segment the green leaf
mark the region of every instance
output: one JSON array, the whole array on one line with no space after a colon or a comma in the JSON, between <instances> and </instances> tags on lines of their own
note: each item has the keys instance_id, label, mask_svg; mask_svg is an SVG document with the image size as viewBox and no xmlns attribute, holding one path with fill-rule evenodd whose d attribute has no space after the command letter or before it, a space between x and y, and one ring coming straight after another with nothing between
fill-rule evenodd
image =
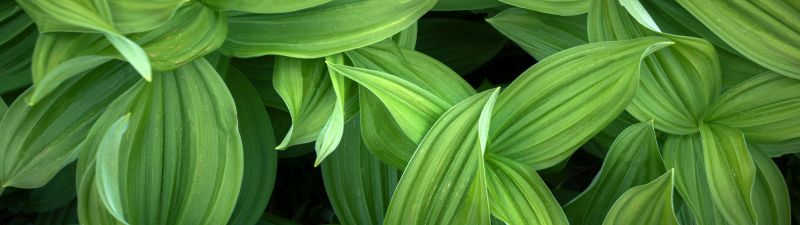
<instances>
[{"instance_id":1,"label":"green leaf","mask_svg":"<svg viewBox=\"0 0 800 225\"><path fill-rule=\"evenodd\" d=\"M436 0L412 0L390 1L355 0L335 0L320 6L288 13L270 14L230 13L228 38L221 50L225 53L238 57L252 57L271 54L302 58L317 58L369 45L385 39L404 29L412 24L435 4Z\"/></svg>"},{"instance_id":2,"label":"green leaf","mask_svg":"<svg viewBox=\"0 0 800 225\"><path fill-rule=\"evenodd\" d=\"M689 1L685 0L677 0L681 5L723 40L746 57L766 68L788 77L800 79L800 46L796 45L800 42L800 22L796 19L796 15L800 14L800 2L792 1L750 1L722 2L710 0Z\"/></svg>"},{"instance_id":3,"label":"green leaf","mask_svg":"<svg viewBox=\"0 0 800 225\"><path fill-rule=\"evenodd\" d=\"M367 149L382 161L398 169L404 169L409 161L418 145L418 141L411 140L403 131L398 122L380 99L364 87L359 87L359 109L360 113L362 138Z\"/></svg>"},{"instance_id":4,"label":"green leaf","mask_svg":"<svg viewBox=\"0 0 800 225\"><path fill-rule=\"evenodd\" d=\"M334 92L336 96L335 106L333 112L330 116L320 132L316 142L315 149L317 153L315 163L316 167L332 152L336 149L340 142L344 131L344 125L346 121L354 116L357 112L356 105L357 101L358 87L356 83L340 74L333 71L328 71ZM332 56L326 57L326 63L331 63L340 64L344 63L344 55L337 54Z\"/></svg>"},{"instance_id":5,"label":"green leaf","mask_svg":"<svg viewBox=\"0 0 800 225\"><path fill-rule=\"evenodd\" d=\"M507 39L502 35L484 24L480 23L457 19L439 18L432 18L419 20L419 30L417 50L426 54L440 61L461 75L466 75L476 70L490 60L505 46Z\"/></svg>"},{"instance_id":6,"label":"green leaf","mask_svg":"<svg viewBox=\"0 0 800 225\"><path fill-rule=\"evenodd\" d=\"M31 190L26 199L21 203L25 210L28 211L43 213L67 206L72 203L76 196L75 177L75 173L76 167L75 163L72 163L63 168L45 185L43 187Z\"/></svg>"},{"instance_id":7,"label":"green leaf","mask_svg":"<svg viewBox=\"0 0 800 225\"><path fill-rule=\"evenodd\" d=\"M403 48L411 49L415 49L417 44L419 25L418 27L418 23L414 23L405 29L396 34L390 38L393 41L399 46Z\"/></svg>"},{"instance_id":8,"label":"green leaf","mask_svg":"<svg viewBox=\"0 0 800 225\"><path fill-rule=\"evenodd\" d=\"M260 218L266 208L271 196L277 174L277 152L273 149L276 145L275 138L269 116L260 99L256 90L243 74L234 68L230 68L224 79L235 102L240 133L242 140L244 162L242 183L235 209L227 225L246 225L255 224Z\"/></svg>"},{"instance_id":9,"label":"green leaf","mask_svg":"<svg viewBox=\"0 0 800 225\"><path fill-rule=\"evenodd\" d=\"M572 224L578 225L583 224L591 224L603 220L610 211L617 200L632 187L648 183L665 172L657 142L653 122L647 121L630 126L619 134L604 159L601 169L587 189L563 207Z\"/></svg>"},{"instance_id":10,"label":"green leaf","mask_svg":"<svg viewBox=\"0 0 800 225\"><path fill-rule=\"evenodd\" d=\"M0 123L0 155L4 156L0 161L2 165L0 169L0 179L3 187L34 188L43 186L63 167L72 162L76 158L79 150L75 148L86 136L90 127L107 106L119 95L132 85L138 79L132 70L119 63L112 63L100 67L79 78L70 79L53 92L49 98L43 100L34 106L30 106L23 100L32 93L30 89L14 101Z\"/></svg>"},{"instance_id":11,"label":"green leaf","mask_svg":"<svg viewBox=\"0 0 800 225\"><path fill-rule=\"evenodd\" d=\"M705 116L705 121L727 125L738 129L745 133L749 141L770 142L777 142L800 138L800 122L796 119L800 109L800 95L797 91L800 87L800 81L783 77L773 71L758 75L726 91L708 111Z\"/></svg>"},{"instance_id":12,"label":"green leaf","mask_svg":"<svg viewBox=\"0 0 800 225\"><path fill-rule=\"evenodd\" d=\"M590 2L589 0L499 0L499 1L518 7L530 10L551 14L563 16L572 16L586 13L588 11Z\"/></svg>"},{"instance_id":13,"label":"green leaf","mask_svg":"<svg viewBox=\"0 0 800 225\"><path fill-rule=\"evenodd\" d=\"M291 127L281 143L276 148L282 150L294 145L311 142L316 139L334 111L336 102L336 95L333 89L330 77L326 74L325 65L323 59L299 59L280 56L276 58L273 79L274 88L286 104L292 119Z\"/></svg>"},{"instance_id":14,"label":"green leaf","mask_svg":"<svg viewBox=\"0 0 800 225\"><path fill-rule=\"evenodd\" d=\"M489 24L509 38L529 54L540 61L551 55L569 48L588 43L587 39L586 20L586 16L574 16L568 17L551 15L517 8L509 8L486 20Z\"/></svg>"},{"instance_id":15,"label":"green leaf","mask_svg":"<svg viewBox=\"0 0 800 225\"><path fill-rule=\"evenodd\" d=\"M539 176L536 171L525 165L508 158L490 153L486 158L488 183L488 190L490 197L490 205L492 209L492 215L512 225L532 225L536 224L547 225L569 224L563 211L558 203L544 182Z\"/></svg>"},{"instance_id":16,"label":"green leaf","mask_svg":"<svg viewBox=\"0 0 800 225\"><path fill-rule=\"evenodd\" d=\"M490 224L489 205L483 159L488 133L490 115L499 89L479 93L457 104L447 111L433 126L420 144L405 170L391 201L384 221L385 225L407 224Z\"/></svg>"},{"instance_id":17,"label":"green leaf","mask_svg":"<svg viewBox=\"0 0 800 225\"><path fill-rule=\"evenodd\" d=\"M733 224L755 224L756 216L751 199L751 194L756 174L756 169L745 142L743 134L736 129L720 125L703 123L701 127L701 136L706 177L710 190L710 196L728 223Z\"/></svg>"},{"instance_id":18,"label":"green leaf","mask_svg":"<svg viewBox=\"0 0 800 225\"><path fill-rule=\"evenodd\" d=\"M221 10L228 11L230 10L257 13L285 13L304 9L324 4L334 0L202 0L202 2L216 9Z\"/></svg>"},{"instance_id":19,"label":"green leaf","mask_svg":"<svg viewBox=\"0 0 800 225\"><path fill-rule=\"evenodd\" d=\"M171 70L202 56L217 48L223 43L227 29L226 18L221 12L216 12L199 3L190 3L182 7L170 21L157 29L148 32L132 34L127 37L139 44L146 53L153 68L157 70ZM82 72L113 59L122 60L126 58L113 49L113 46L99 35L95 34L51 33L41 34L34 53L33 68L33 78L36 88L29 102L35 103L43 98L65 80ZM176 50L175 46L187 46Z\"/></svg>"},{"instance_id":20,"label":"green leaf","mask_svg":"<svg viewBox=\"0 0 800 225\"><path fill-rule=\"evenodd\" d=\"M757 170L755 181L752 192L751 197L756 214L757 224L789 225L791 221L790 198L786 183L783 176L775 163L760 149L750 145L749 149Z\"/></svg>"},{"instance_id":21,"label":"green leaf","mask_svg":"<svg viewBox=\"0 0 800 225\"><path fill-rule=\"evenodd\" d=\"M0 5L0 12L4 13L0 17L0 50L0 68L4 69L0 72L0 94L18 89L30 84L31 80L30 73L30 66L31 56L38 33L31 19L17 5L15 1L3 1Z\"/></svg>"},{"instance_id":22,"label":"green leaf","mask_svg":"<svg viewBox=\"0 0 800 225\"><path fill-rule=\"evenodd\" d=\"M451 11L468 10L472 10L488 8L494 7L502 5L502 3L496 0L438 0L435 6L433 7L432 11Z\"/></svg>"},{"instance_id":23,"label":"green leaf","mask_svg":"<svg viewBox=\"0 0 800 225\"><path fill-rule=\"evenodd\" d=\"M79 209L81 224L111 224L118 223L108 216L111 211L131 224L223 224L228 221L234 209L241 186L243 171L243 148L237 124L236 106L222 79L203 58L172 71L158 74L152 82L141 81L115 101L92 128L90 135L82 144L85 148L78 161ZM130 116L128 128L120 138L118 151L103 147L101 138L117 119L126 115ZM120 200L111 205L103 202L110 202L108 196L118 196Z\"/></svg>"},{"instance_id":24,"label":"green leaf","mask_svg":"<svg viewBox=\"0 0 800 225\"><path fill-rule=\"evenodd\" d=\"M721 83L719 62L714 47L703 39L661 33L649 15L637 0L603 0L593 2L588 18L589 40L596 41L623 40L649 36L660 36L668 39L676 43L663 50L654 53L644 59L641 77L641 85L627 111L641 121L654 120L656 128L665 132L682 135L691 134L698 131L697 126L705 110L715 99L719 94L719 88Z\"/></svg>"},{"instance_id":25,"label":"green leaf","mask_svg":"<svg viewBox=\"0 0 800 225\"><path fill-rule=\"evenodd\" d=\"M671 170L651 182L634 187L627 191L616 201L603 221L603 225L626 224L661 225L678 225L673 208L673 170Z\"/></svg>"},{"instance_id":26,"label":"green leaf","mask_svg":"<svg viewBox=\"0 0 800 225\"><path fill-rule=\"evenodd\" d=\"M401 174L397 169L383 163L370 153L362 142L358 119L354 119L345 125L345 131L342 141L335 151L321 164L322 176L327 193L337 217L341 224L354 225L366 225L381 224L396 186Z\"/></svg>"},{"instance_id":27,"label":"green leaf","mask_svg":"<svg viewBox=\"0 0 800 225\"><path fill-rule=\"evenodd\" d=\"M67 2L55 0L19 0L18 2L34 20L41 32L88 32L133 33L151 30L167 22L178 8L185 1L179 0L76 0ZM143 3L148 7L142 7Z\"/></svg>"},{"instance_id":28,"label":"green leaf","mask_svg":"<svg viewBox=\"0 0 800 225\"><path fill-rule=\"evenodd\" d=\"M675 173L675 186L681 195L698 225L707 225L724 224L725 220L718 207L711 198L711 191L708 178L705 171L707 164L705 159L702 141L699 133L695 134L682 136L672 135L668 135L663 147L664 150L663 155L666 169L674 169Z\"/></svg>"},{"instance_id":29,"label":"green leaf","mask_svg":"<svg viewBox=\"0 0 800 225\"><path fill-rule=\"evenodd\" d=\"M640 60L645 56L672 43L663 38L650 37L626 41L592 43L571 48L551 56L537 63L513 81L499 97L493 120L498 122L492 124L490 152L520 161L537 169L544 169L559 163L568 157L581 145L611 122L621 113L635 93L638 84Z\"/></svg>"}]
</instances>

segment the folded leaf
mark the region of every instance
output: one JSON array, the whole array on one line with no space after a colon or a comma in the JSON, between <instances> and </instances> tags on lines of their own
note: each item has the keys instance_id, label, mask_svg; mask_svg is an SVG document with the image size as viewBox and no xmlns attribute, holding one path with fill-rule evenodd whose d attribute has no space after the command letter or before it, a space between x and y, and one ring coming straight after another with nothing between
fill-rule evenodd
<instances>
[{"instance_id":1,"label":"folded leaf","mask_svg":"<svg viewBox=\"0 0 800 225\"><path fill-rule=\"evenodd\" d=\"M537 169L544 169L559 163L571 155L575 150L619 115L635 93L638 82L640 60L645 56L672 43L663 38L650 37L626 41L592 43L571 48L551 56L539 62L519 76L499 97L493 120L498 122L492 124L490 151L522 162Z\"/></svg>"},{"instance_id":2,"label":"folded leaf","mask_svg":"<svg viewBox=\"0 0 800 225\"><path fill-rule=\"evenodd\" d=\"M502 156L491 154L486 157L488 190L490 197L490 203L492 215L511 225L534 225L536 224L547 225L569 224L563 211L548 187L539 176L536 171L523 164Z\"/></svg>"},{"instance_id":3,"label":"folded leaf","mask_svg":"<svg viewBox=\"0 0 800 225\"><path fill-rule=\"evenodd\" d=\"M411 49L415 49L417 42L418 31L419 29L418 23L413 23L413 24L391 37L390 39L395 42L399 46L403 48Z\"/></svg>"},{"instance_id":4,"label":"folded leaf","mask_svg":"<svg viewBox=\"0 0 800 225\"><path fill-rule=\"evenodd\" d=\"M665 171L660 154L652 121L647 121L630 126L618 135L604 159L601 169L587 189L567 204L564 209L572 224L578 225L583 224L593 224L604 219L610 212L617 199L633 187L645 184L660 176Z\"/></svg>"},{"instance_id":5,"label":"folded leaf","mask_svg":"<svg viewBox=\"0 0 800 225\"><path fill-rule=\"evenodd\" d=\"M202 2L216 9L226 11L231 10L258 13L283 13L295 11L321 5L332 1L334 0L202 0Z\"/></svg>"},{"instance_id":6,"label":"folded leaf","mask_svg":"<svg viewBox=\"0 0 800 225\"><path fill-rule=\"evenodd\" d=\"M272 14L230 13L228 39L221 49L224 53L239 57L252 57L271 54L302 58L312 58L321 57L369 45L385 39L406 28L417 20L435 4L436 0L412 0L390 1L358 0L336 0L316 7L288 13Z\"/></svg>"},{"instance_id":7,"label":"folded leaf","mask_svg":"<svg viewBox=\"0 0 800 225\"><path fill-rule=\"evenodd\" d=\"M419 20L419 29L417 50L427 55L440 61L452 69L460 75L466 75L478 69L494 57L505 46L507 39L501 34L486 25L481 23L458 19L438 18L431 18Z\"/></svg>"},{"instance_id":8,"label":"folded leaf","mask_svg":"<svg viewBox=\"0 0 800 225\"><path fill-rule=\"evenodd\" d=\"M687 0L677 0L681 5L724 41L745 56L764 67L788 77L800 79L800 47L796 44L800 42L800 22L796 19L796 15L800 14L800 2L792 1L774 1L754 0L731 2L723 2L708 0L691 1Z\"/></svg>"},{"instance_id":9,"label":"folded leaf","mask_svg":"<svg viewBox=\"0 0 800 225\"><path fill-rule=\"evenodd\" d=\"M79 199L79 212L81 224L104 224L115 223L108 214L114 214L131 224L225 224L233 212L240 189L243 171L242 144L237 124L236 106L222 79L203 58L179 68L173 72L158 74L152 82L141 81L127 92L119 97L92 128L90 136L82 144L85 148L80 157L78 167ZM121 136L118 151L103 147L103 142L113 143L102 138L118 119L125 115L130 115L128 129ZM119 201L110 203L118 195ZM162 129L167 126L174 129Z\"/></svg>"},{"instance_id":10,"label":"folded leaf","mask_svg":"<svg viewBox=\"0 0 800 225\"><path fill-rule=\"evenodd\" d=\"M398 169L404 169L418 145L419 141L411 140L403 131L398 122L380 99L364 87L359 87L359 107L361 123L361 132L365 147L373 154L382 161Z\"/></svg>"},{"instance_id":11,"label":"folded leaf","mask_svg":"<svg viewBox=\"0 0 800 225\"><path fill-rule=\"evenodd\" d=\"M391 201L384 221L385 225L406 224L490 224L489 204L483 160L490 115L499 89L479 93L457 104L450 109L436 122L422 141L412 157L400 180Z\"/></svg>"},{"instance_id":12,"label":"folded leaf","mask_svg":"<svg viewBox=\"0 0 800 225\"><path fill-rule=\"evenodd\" d=\"M370 153L362 143L358 119L353 119L345 125L345 132L341 142L337 148L321 165L323 179L327 193L337 217L341 224L354 225L366 225L381 224L396 186L401 174L397 169L383 163Z\"/></svg>"},{"instance_id":13,"label":"folded leaf","mask_svg":"<svg viewBox=\"0 0 800 225\"><path fill-rule=\"evenodd\" d=\"M624 40L649 36L662 36L676 43L663 50L654 53L643 60L643 64L640 87L627 111L640 120L654 120L657 129L674 134L685 135L697 132L697 125L705 109L712 103L719 93L719 89L721 81L719 63L714 47L703 39L661 33L649 15L637 0L602 0L594 1L589 13L588 24L590 40L595 41Z\"/></svg>"},{"instance_id":14,"label":"folded leaf","mask_svg":"<svg viewBox=\"0 0 800 225\"><path fill-rule=\"evenodd\" d=\"M274 148L276 145L272 127L268 113L262 104L257 92L244 75L235 69L231 67L224 79L235 102L240 133L242 141L244 162L242 183L235 209L227 225L251 225L258 221L266 208L271 196L277 174L277 153Z\"/></svg>"},{"instance_id":15,"label":"folded leaf","mask_svg":"<svg viewBox=\"0 0 800 225\"><path fill-rule=\"evenodd\" d=\"M750 152L757 169L755 181L751 197L756 214L757 224L764 224L787 225L791 224L790 198L786 183L783 176L775 163L765 154L759 148L749 145Z\"/></svg>"},{"instance_id":16,"label":"folded leaf","mask_svg":"<svg viewBox=\"0 0 800 225\"><path fill-rule=\"evenodd\" d=\"M568 17L551 15L517 8L510 8L503 11L491 18L487 19L487 22L513 41L530 55L540 61L547 57L563 50L587 43L586 16L574 16Z\"/></svg>"},{"instance_id":17,"label":"folded leaf","mask_svg":"<svg viewBox=\"0 0 800 225\"><path fill-rule=\"evenodd\" d=\"M587 12L589 7L590 1L588 0L499 0L499 1L518 7L530 10L551 14L565 16L570 16L582 14Z\"/></svg>"},{"instance_id":18,"label":"folded leaf","mask_svg":"<svg viewBox=\"0 0 800 225\"><path fill-rule=\"evenodd\" d=\"M336 96L336 100L333 112L330 116L320 132L316 142L315 149L317 153L317 157L315 161L315 166L318 166L330 153L334 151L339 144L343 135L345 122L357 113L356 102L357 93L358 87L356 83L340 74L333 71L328 71L334 92ZM344 63L344 55L339 54L326 57L326 63L333 63L340 64Z\"/></svg>"},{"instance_id":19,"label":"folded leaf","mask_svg":"<svg viewBox=\"0 0 800 225\"><path fill-rule=\"evenodd\" d=\"M449 11L468 10L472 10L488 8L495 7L503 4L496 0L439 0L433 8L432 11Z\"/></svg>"},{"instance_id":20,"label":"folded leaf","mask_svg":"<svg viewBox=\"0 0 800 225\"><path fill-rule=\"evenodd\" d=\"M724 93L716 103L710 108L705 116L706 121L722 124L739 129L747 136L748 141L771 142L777 142L800 138L800 122L796 119L800 109L800 94L796 91L800 86L800 81L783 77L773 72L768 72L752 78L733 87Z\"/></svg>"},{"instance_id":21,"label":"folded leaf","mask_svg":"<svg viewBox=\"0 0 800 225\"><path fill-rule=\"evenodd\" d=\"M98 117L111 102L139 79L131 69L119 63L105 64L81 77L68 80L51 94L49 98L43 100L34 106L29 106L24 99L32 93L30 89L14 101L0 123L0 155L5 156L0 159L0 181L3 187L36 188L45 185L58 171L76 158L79 151L76 147L86 136L90 127Z\"/></svg>"},{"instance_id":22,"label":"folded leaf","mask_svg":"<svg viewBox=\"0 0 800 225\"><path fill-rule=\"evenodd\" d=\"M673 135L668 135L663 147L664 149L663 155L665 165L667 169L674 169L675 173L675 186L681 195L698 225L707 225L724 224L725 220L719 208L712 200L709 179L706 174L705 169L707 165L704 155L704 151L702 141L699 133L697 134L681 136Z\"/></svg>"},{"instance_id":23,"label":"folded leaf","mask_svg":"<svg viewBox=\"0 0 800 225\"><path fill-rule=\"evenodd\" d=\"M756 173L756 169L745 142L744 136L740 131L726 126L703 123L701 127L701 136L706 177L710 190L710 197L729 224L755 224L756 216L751 198L751 193Z\"/></svg>"},{"instance_id":24,"label":"folded leaf","mask_svg":"<svg viewBox=\"0 0 800 225\"><path fill-rule=\"evenodd\" d=\"M294 145L311 142L315 140L333 112L335 107L336 95L332 87L330 76L326 72L323 59L298 59L280 56L276 58L273 79L274 88L286 104L292 119L291 127L281 143L276 148L282 150Z\"/></svg>"},{"instance_id":25,"label":"folded leaf","mask_svg":"<svg viewBox=\"0 0 800 225\"><path fill-rule=\"evenodd\" d=\"M622 224L662 225L678 225L673 208L673 170L671 170L649 183L634 187L624 193L614 204L605 218L603 224L613 225Z\"/></svg>"}]
</instances>

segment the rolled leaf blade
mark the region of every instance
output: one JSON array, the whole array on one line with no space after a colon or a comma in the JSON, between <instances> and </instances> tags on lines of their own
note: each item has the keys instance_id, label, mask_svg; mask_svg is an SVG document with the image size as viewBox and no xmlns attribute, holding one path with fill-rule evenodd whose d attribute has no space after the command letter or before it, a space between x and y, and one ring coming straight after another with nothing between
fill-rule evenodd
<instances>
[{"instance_id":1,"label":"rolled leaf blade","mask_svg":"<svg viewBox=\"0 0 800 225\"><path fill-rule=\"evenodd\" d=\"M603 225L622 224L637 224L660 225L679 225L673 209L673 169L663 175L648 183L634 187L627 191L616 201L603 221Z\"/></svg>"}]
</instances>

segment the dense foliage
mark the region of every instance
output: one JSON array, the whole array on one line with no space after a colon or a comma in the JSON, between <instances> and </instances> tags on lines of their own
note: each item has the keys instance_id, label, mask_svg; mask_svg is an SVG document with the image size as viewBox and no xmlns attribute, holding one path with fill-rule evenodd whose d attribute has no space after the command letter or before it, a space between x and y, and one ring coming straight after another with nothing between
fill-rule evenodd
<instances>
[{"instance_id":1,"label":"dense foliage","mask_svg":"<svg viewBox=\"0 0 800 225\"><path fill-rule=\"evenodd\" d=\"M800 200L800 19L800 0L161 0L0 0L0 224L168 225L229 224L457 225L462 224L558 225L609 224L787 225L800 222L800 213L789 206Z\"/></svg>"}]
</instances>

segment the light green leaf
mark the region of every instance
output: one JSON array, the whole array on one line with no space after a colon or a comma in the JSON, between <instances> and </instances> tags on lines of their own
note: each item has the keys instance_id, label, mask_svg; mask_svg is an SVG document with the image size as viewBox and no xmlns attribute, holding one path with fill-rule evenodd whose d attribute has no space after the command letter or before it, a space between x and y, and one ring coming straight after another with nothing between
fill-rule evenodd
<instances>
[{"instance_id":1,"label":"light green leaf","mask_svg":"<svg viewBox=\"0 0 800 225\"><path fill-rule=\"evenodd\" d=\"M418 33L419 28L418 23L413 23L413 24L391 37L391 40L395 42L399 46L403 48L411 49L415 49L416 45L417 45Z\"/></svg>"},{"instance_id":2,"label":"light green leaf","mask_svg":"<svg viewBox=\"0 0 800 225\"><path fill-rule=\"evenodd\" d=\"M281 143L276 148L282 150L294 145L311 142L316 139L334 111L336 102L336 95L333 89L330 77L326 74L325 65L323 59L300 59L278 56L275 62L275 68L273 76L274 88L286 104L292 119L291 127Z\"/></svg>"},{"instance_id":3,"label":"light green leaf","mask_svg":"<svg viewBox=\"0 0 800 225\"><path fill-rule=\"evenodd\" d=\"M744 132L749 141L770 142L778 142L800 138L800 120L797 120L797 116L800 111L800 93L796 90L800 89L800 81L783 77L773 71L758 75L726 91L708 111L705 116L705 121L722 124L739 129Z\"/></svg>"},{"instance_id":4,"label":"light green leaf","mask_svg":"<svg viewBox=\"0 0 800 225\"><path fill-rule=\"evenodd\" d=\"M723 2L711 0L677 0L681 5L723 40L746 57L763 66L782 75L800 80L800 45L800 23L795 16L800 14L800 2L794 1L751 0L731 2Z\"/></svg>"},{"instance_id":5,"label":"light green leaf","mask_svg":"<svg viewBox=\"0 0 800 225\"><path fill-rule=\"evenodd\" d=\"M492 215L502 220L511 225L550 225L569 224L563 211L558 203L544 182L539 176L536 171L525 165L508 158L490 153L486 158L487 165L488 189L490 197L490 203Z\"/></svg>"},{"instance_id":6,"label":"light green leaf","mask_svg":"<svg viewBox=\"0 0 800 225\"><path fill-rule=\"evenodd\" d=\"M30 89L14 101L0 123L0 155L5 156L0 159L0 179L3 187L34 188L43 186L63 167L72 162L76 158L79 150L75 148L86 136L90 127L107 106L119 95L132 85L138 78L133 71L119 63L104 65L81 77L69 80L52 93L50 97L43 100L34 106L29 106L24 99L31 93Z\"/></svg>"},{"instance_id":7,"label":"light green leaf","mask_svg":"<svg viewBox=\"0 0 800 225\"><path fill-rule=\"evenodd\" d=\"M632 102L626 110L641 121L654 120L656 128L665 132L682 135L696 133L698 124L705 110L719 94L721 79L719 63L714 47L703 39L661 33L649 15L637 0L599 0L593 2L588 19L589 39L594 41L624 40L649 36L661 36L676 43L645 58L643 64L640 87Z\"/></svg>"},{"instance_id":8,"label":"light green leaf","mask_svg":"<svg viewBox=\"0 0 800 225\"><path fill-rule=\"evenodd\" d=\"M269 116L260 99L256 90L243 74L234 68L230 68L224 79L235 101L240 133L242 141L244 161L242 184L233 214L227 224L232 225L251 225L258 221L266 208L271 196L277 174L277 153L274 148L276 146L275 138Z\"/></svg>"},{"instance_id":9,"label":"light green leaf","mask_svg":"<svg viewBox=\"0 0 800 225\"><path fill-rule=\"evenodd\" d=\"M355 118L345 125L345 131L342 141L335 151L321 164L322 176L328 196L338 219L342 225L366 225L381 224L396 186L401 174L397 169L383 163L370 153L362 143L358 119Z\"/></svg>"},{"instance_id":10,"label":"light green leaf","mask_svg":"<svg viewBox=\"0 0 800 225\"><path fill-rule=\"evenodd\" d=\"M398 122L380 99L364 87L359 87L359 109L360 113L362 138L367 149L382 161L398 169L404 169L418 145L418 141L411 140L403 131Z\"/></svg>"},{"instance_id":11,"label":"light green leaf","mask_svg":"<svg viewBox=\"0 0 800 225\"><path fill-rule=\"evenodd\" d=\"M130 123L130 113L119 119L110 126L107 131L103 132L98 146L97 147L95 167L95 183L98 195L107 211L118 221L124 224L129 224L125 218L123 210L121 193L120 192L123 188L118 181L121 176L120 171L125 168L120 168L118 157L120 159L121 143Z\"/></svg>"},{"instance_id":12,"label":"light green leaf","mask_svg":"<svg viewBox=\"0 0 800 225\"><path fill-rule=\"evenodd\" d=\"M229 10L257 13L283 13L295 11L321 5L332 1L334 0L202 0L202 2L216 9L228 11Z\"/></svg>"},{"instance_id":13,"label":"light green leaf","mask_svg":"<svg viewBox=\"0 0 800 225\"><path fill-rule=\"evenodd\" d=\"M354 116L357 112L357 93L358 87L355 82L334 71L328 71L334 92L336 96L336 100L333 112L329 117L327 121L321 130L316 140L315 149L317 153L315 163L316 167L332 152L336 149L340 142L344 131L344 125L346 121ZM344 64L344 55L339 54L326 57L326 63Z\"/></svg>"},{"instance_id":14,"label":"light green leaf","mask_svg":"<svg viewBox=\"0 0 800 225\"><path fill-rule=\"evenodd\" d=\"M494 57L505 45L507 40L504 36L485 24L457 19L439 18L421 19L420 21L417 50L430 56L440 61L461 75L466 75L476 70Z\"/></svg>"},{"instance_id":15,"label":"light green leaf","mask_svg":"<svg viewBox=\"0 0 800 225\"><path fill-rule=\"evenodd\" d=\"M672 135L668 135L663 147L664 149L663 156L666 169L674 169L675 173L675 186L681 195L698 225L713 225L726 223L723 216L711 198L709 183L705 170L707 166L705 162L704 151L701 138L699 133L695 134L682 136Z\"/></svg>"},{"instance_id":16,"label":"light green leaf","mask_svg":"<svg viewBox=\"0 0 800 225\"><path fill-rule=\"evenodd\" d=\"M576 225L585 224L593 224L606 218L618 198L631 188L648 183L665 172L657 142L653 122L647 121L630 126L618 135L604 159L601 169L587 189L563 207L571 223Z\"/></svg>"},{"instance_id":17,"label":"light green leaf","mask_svg":"<svg viewBox=\"0 0 800 225\"><path fill-rule=\"evenodd\" d=\"M228 38L221 50L225 53L238 57L252 57L271 54L302 58L317 58L369 45L385 39L404 29L414 23L435 4L436 0L402 0L398 1L350 0L336 0L323 5L290 13L270 14L230 13Z\"/></svg>"},{"instance_id":18,"label":"light green leaf","mask_svg":"<svg viewBox=\"0 0 800 225\"><path fill-rule=\"evenodd\" d=\"M433 7L432 11L451 11L468 10L472 10L488 8L494 7L502 5L502 3L496 0L438 0L435 6Z\"/></svg>"},{"instance_id":19,"label":"light green leaf","mask_svg":"<svg viewBox=\"0 0 800 225\"><path fill-rule=\"evenodd\" d=\"M760 149L754 146L749 145L750 152L756 167L758 169L751 196L756 214L757 224L789 225L791 221L790 198L786 183L783 176L775 163Z\"/></svg>"},{"instance_id":20,"label":"light green leaf","mask_svg":"<svg viewBox=\"0 0 800 225\"><path fill-rule=\"evenodd\" d=\"M133 33L151 30L167 22L184 0L73 0L68 2L56 0L18 0L18 2L34 20L41 32L85 32L118 33ZM142 7L143 3L148 7Z\"/></svg>"},{"instance_id":21,"label":"light green leaf","mask_svg":"<svg viewBox=\"0 0 800 225\"><path fill-rule=\"evenodd\" d=\"M710 190L710 197L729 224L755 224L756 216L751 199L751 194L756 174L756 169L745 142L743 134L736 129L720 125L703 123L701 127L701 136L706 177Z\"/></svg>"},{"instance_id":22,"label":"light green leaf","mask_svg":"<svg viewBox=\"0 0 800 225\"><path fill-rule=\"evenodd\" d=\"M572 16L586 13L588 11L590 2L589 0L499 0L499 1L518 7L530 10L551 14L563 16Z\"/></svg>"},{"instance_id":23,"label":"light green leaf","mask_svg":"<svg viewBox=\"0 0 800 225\"><path fill-rule=\"evenodd\" d=\"M405 170L391 201L384 221L385 225L408 224L490 224L489 204L483 160L485 143L480 140L488 134L489 119L499 88L478 94L457 104L447 111L433 126L420 144Z\"/></svg>"},{"instance_id":24,"label":"light green leaf","mask_svg":"<svg viewBox=\"0 0 800 225\"><path fill-rule=\"evenodd\" d=\"M239 194L243 171L243 149L237 124L236 106L222 79L203 58L172 71L158 74L152 82L141 81L118 98L103 114L93 127L89 136L82 144L85 148L81 153L78 166L79 198L79 212L81 224L114 224L107 211L116 212L131 224L223 224L228 221L234 209ZM124 134L117 154L103 156L105 149L101 149L103 131L108 129L116 119L126 114L130 114L130 122L127 130ZM103 193L118 193L120 200L117 208L110 208L99 200ZM116 175L93 172L113 168L108 165L118 165ZM98 187L108 188L101 192ZM168 126L175 129L162 129Z\"/></svg>"},{"instance_id":25,"label":"light green leaf","mask_svg":"<svg viewBox=\"0 0 800 225\"><path fill-rule=\"evenodd\" d=\"M503 11L491 18L487 19L487 22L514 42L529 54L540 61L547 57L563 50L587 43L586 16L574 16L568 17L551 15L517 8L510 8Z\"/></svg>"},{"instance_id":26,"label":"light green leaf","mask_svg":"<svg viewBox=\"0 0 800 225\"><path fill-rule=\"evenodd\" d=\"M544 169L559 163L568 157L581 145L611 122L621 113L635 93L638 83L640 62L643 57L672 43L663 38L649 37L625 41L592 43L571 48L551 56L539 62L519 76L498 98L491 135L490 151L522 162L537 169Z\"/></svg>"},{"instance_id":27,"label":"light green leaf","mask_svg":"<svg viewBox=\"0 0 800 225\"><path fill-rule=\"evenodd\" d=\"M651 182L634 187L624 193L614 204L605 218L603 224L612 225L638 224L641 225L678 225L673 208L673 170L671 170Z\"/></svg>"}]
</instances>

